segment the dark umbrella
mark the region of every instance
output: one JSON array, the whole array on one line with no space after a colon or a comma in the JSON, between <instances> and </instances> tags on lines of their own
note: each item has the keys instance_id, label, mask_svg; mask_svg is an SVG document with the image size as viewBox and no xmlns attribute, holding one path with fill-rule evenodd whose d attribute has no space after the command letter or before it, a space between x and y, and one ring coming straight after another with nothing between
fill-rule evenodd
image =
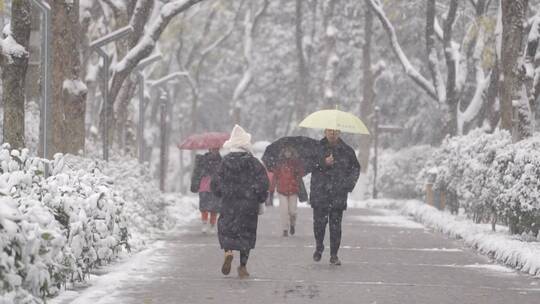
<instances>
[{"instance_id":1,"label":"dark umbrella","mask_svg":"<svg viewBox=\"0 0 540 304\"><path fill-rule=\"evenodd\" d=\"M296 150L299 159L302 163L306 174L310 173L318 160L320 145L319 141L308 137L300 136L291 136L287 137L283 137L270 144L266 149L262 157L263 162L270 172L278 162L282 150L286 147L291 147Z\"/></svg>"},{"instance_id":2,"label":"dark umbrella","mask_svg":"<svg viewBox=\"0 0 540 304\"><path fill-rule=\"evenodd\" d=\"M201 150L215 148L221 148L226 140L228 140L231 134L225 133L212 132L208 132L204 133L192 135L187 138L182 142L178 144L178 149L193 150Z\"/></svg>"}]
</instances>

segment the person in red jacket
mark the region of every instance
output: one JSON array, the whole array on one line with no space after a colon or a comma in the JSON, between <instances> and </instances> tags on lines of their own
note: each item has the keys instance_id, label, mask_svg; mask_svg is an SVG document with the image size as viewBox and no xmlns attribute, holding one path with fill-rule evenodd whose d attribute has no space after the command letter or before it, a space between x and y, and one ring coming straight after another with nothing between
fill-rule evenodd
<instances>
[{"instance_id":1,"label":"person in red jacket","mask_svg":"<svg viewBox=\"0 0 540 304\"><path fill-rule=\"evenodd\" d=\"M283 234L284 237L288 236L290 231L291 236L295 234L295 226L297 214L298 194L300 190L300 181L304 174L304 169L301 162L298 158L295 150L291 147L285 147L280 155L280 159L274 171L274 176L275 184L279 199L280 214Z\"/></svg>"}]
</instances>

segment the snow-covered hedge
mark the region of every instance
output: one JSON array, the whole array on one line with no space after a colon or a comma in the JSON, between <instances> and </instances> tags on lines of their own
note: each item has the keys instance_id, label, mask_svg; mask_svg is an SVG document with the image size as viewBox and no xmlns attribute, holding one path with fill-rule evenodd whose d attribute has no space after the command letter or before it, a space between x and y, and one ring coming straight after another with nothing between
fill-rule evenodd
<instances>
[{"instance_id":1,"label":"snow-covered hedge","mask_svg":"<svg viewBox=\"0 0 540 304\"><path fill-rule=\"evenodd\" d=\"M487 134L479 130L475 130L464 136L448 138L437 151L424 169L421 174L424 179L428 179L430 174L435 175L434 188L457 194L459 206L463 207L466 213L477 222L490 220L495 223L498 219L509 225L510 231L515 234L530 233L536 236L540 225L540 157L540 139L534 137L512 145L510 134L504 131L498 131L492 134Z\"/></svg>"},{"instance_id":2,"label":"snow-covered hedge","mask_svg":"<svg viewBox=\"0 0 540 304\"><path fill-rule=\"evenodd\" d=\"M393 198L421 198L423 191L423 180L418 180L418 176L421 171L434 152L434 148L428 145L416 146L395 151L393 150L385 150L380 154L379 159L377 185L378 190L384 197ZM373 179L373 170L369 170L370 174L369 182L372 184ZM369 190L373 188L370 185Z\"/></svg>"},{"instance_id":3,"label":"snow-covered hedge","mask_svg":"<svg viewBox=\"0 0 540 304\"><path fill-rule=\"evenodd\" d=\"M141 166L130 160L117 160L106 164L100 161L58 154L50 164L51 176L45 180L43 173L43 160L36 158L28 157L28 150L10 150L8 145L3 145L0 151L0 303L41 303L40 298L57 293L60 287L69 282L82 281L91 270L115 259L122 250L130 249L130 245L140 246L152 231L171 226L172 221L166 210L167 202Z\"/></svg>"}]
</instances>

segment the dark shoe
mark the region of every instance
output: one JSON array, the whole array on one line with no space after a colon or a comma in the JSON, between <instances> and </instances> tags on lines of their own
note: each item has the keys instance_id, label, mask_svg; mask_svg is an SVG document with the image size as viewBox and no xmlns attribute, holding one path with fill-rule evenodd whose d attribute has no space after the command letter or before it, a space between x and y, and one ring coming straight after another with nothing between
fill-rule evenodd
<instances>
[{"instance_id":1,"label":"dark shoe","mask_svg":"<svg viewBox=\"0 0 540 304\"><path fill-rule=\"evenodd\" d=\"M290 234L291 236L295 234L295 226L290 226Z\"/></svg>"},{"instance_id":2,"label":"dark shoe","mask_svg":"<svg viewBox=\"0 0 540 304\"><path fill-rule=\"evenodd\" d=\"M238 273L238 277L241 279L249 277L250 275L247 271L247 270L246 266L239 266L237 269Z\"/></svg>"},{"instance_id":3,"label":"dark shoe","mask_svg":"<svg viewBox=\"0 0 540 304\"><path fill-rule=\"evenodd\" d=\"M342 265L341 264L341 262L337 256L331 256L330 260L330 264L338 266Z\"/></svg>"},{"instance_id":4,"label":"dark shoe","mask_svg":"<svg viewBox=\"0 0 540 304\"><path fill-rule=\"evenodd\" d=\"M321 252L317 251L315 251L313 255L313 259L315 262L319 262L321 260L322 254Z\"/></svg>"},{"instance_id":5,"label":"dark shoe","mask_svg":"<svg viewBox=\"0 0 540 304\"><path fill-rule=\"evenodd\" d=\"M225 252L225 256L221 271L224 275L228 275L230 273L232 260L233 260L233 255L232 251L228 251L230 252Z\"/></svg>"},{"instance_id":6,"label":"dark shoe","mask_svg":"<svg viewBox=\"0 0 540 304\"><path fill-rule=\"evenodd\" d=\"M289 231L285 230L283 232L283 237L288 237L288 232Z\"/></svg>"}]
</instances>

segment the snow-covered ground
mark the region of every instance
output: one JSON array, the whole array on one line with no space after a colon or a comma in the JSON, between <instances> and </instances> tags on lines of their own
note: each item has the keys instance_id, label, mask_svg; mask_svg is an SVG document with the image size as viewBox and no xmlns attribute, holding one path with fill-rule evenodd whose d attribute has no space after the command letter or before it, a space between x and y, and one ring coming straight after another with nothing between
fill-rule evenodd
<instances>
[{"instance_id":1,"label":"snow-covered ground","mask_svg":"<svg viewBox=\"0 0 540 304\"><path fill-rule=\"evenodd\" d=\"M462 239L467 245L492 258L497 262L511 267L532 275L540 276L540 242L527 242L522 240L518 237L509 235L507 231L503 228L499 227L497 232L492 231L490 225L480 225L474 223L468 219L442 212L420 201L414 200L403 201L397 200L379 199L381 200L372 200L349 202L349 206L355 208L369 208L390 209L404 216L410 217L428 227L446 234L453 238Z\"/></svg>"}]
</instances>

